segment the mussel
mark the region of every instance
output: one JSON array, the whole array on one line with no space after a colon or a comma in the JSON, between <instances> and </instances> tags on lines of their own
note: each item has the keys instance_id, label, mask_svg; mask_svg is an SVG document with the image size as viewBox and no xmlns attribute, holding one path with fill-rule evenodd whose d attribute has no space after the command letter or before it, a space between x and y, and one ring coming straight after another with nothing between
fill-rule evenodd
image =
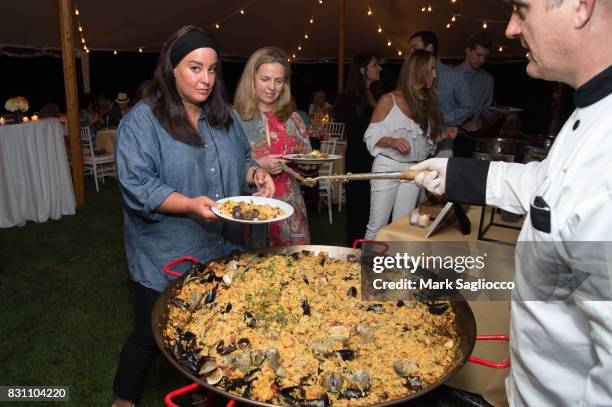
<instances>
[{"instance_id":1,"label":"mussel","mask_svg":"<svg viewBox=\"0 0 612 407\"><path fill-rule=\"evenodd\" d=\"M352 286L348 289L347 295L351 297L356 297L357 293L357 291L356 287Z\"/></svg>"},{"instance_id":2,"label":"mussel","mask_svg":"<svg viewBox=\"0 0 612 407\"><path fill-rule=\"evenodd\" d=\"M370 376L366 371L360 370L353 373L350 378L348 388L360 390L364 392L368 391L370 387Z\"/></svg>"},{"instance_id":3,"label":"mussel","mask_svg":"<svg viewBox=\"0 0 612 407\"><path fill-rule=\"evenodd\" d=\"M405 383L404 382L404 386L411 390L419 390L422 388L423 384L421 379L417 376L408 376Z\"/></svg>"},{"instance_id":4,"label":"mussel","mask_svg":"<svg viewBox=\"0 0 612 407\"><path fill-rule=\"evenodd\" d=\"M444 313L449 307L449 303L448 302L444 302L438 303L431 302L427 304L430 313L436 315L440 315Z\"/></svg>"},{"instance_id":5,"label":"mussel","mask_svg":"<svg viewBox=\"0 0 612 407\"><path fill-rule=\"evenodd\" d=\"M308 300L306 299L302 301L301 306L303 310L303 315L308 316L312 315L311 314L311 312Z\"/></svg>"},{"instance_id":6,"label":"mussel","mask_svg":"<svg viewBox=\"0 0 612 407\"><path fill-rule=\"evenodd\" d=\"M328 391L333 392L340 392L342 388L343 380L342 376L337 373L328 371L323 373L321 377L321 386Z\"/></svg>"},{"instance_id":7,"label":"mussel","mask_svg":"<svg viewBox=\"0 0 612 407\"><path fill-rule=\"evenodd\" d=\"M372 304L368 306L367 311L371 311L375 313L380 313L384 312L384 307L382 304L378 304L378 303L376 304Z\"/></svg>"}]
</instances>

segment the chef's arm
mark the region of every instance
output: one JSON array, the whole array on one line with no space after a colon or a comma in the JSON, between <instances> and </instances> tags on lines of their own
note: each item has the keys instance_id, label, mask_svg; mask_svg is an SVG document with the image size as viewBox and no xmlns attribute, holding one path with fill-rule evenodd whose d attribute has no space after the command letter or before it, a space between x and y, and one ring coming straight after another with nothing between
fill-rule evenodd
<instances>
[{"instance_id":1,"label":"chef's arm","mask_svg":"<svg viewBox=\"0 0 612 407\"><path fill-rule=\"evenodd\" d=\"M463 158L450 158L447 165L445 187L447 199L451 201L481 205L485 204L498 207L513 213L523 214L528 211L533 192L543 179L542 175L544 166L540 163L535 162L527 164L496 162Z\"/></svg>"}]
</instances>

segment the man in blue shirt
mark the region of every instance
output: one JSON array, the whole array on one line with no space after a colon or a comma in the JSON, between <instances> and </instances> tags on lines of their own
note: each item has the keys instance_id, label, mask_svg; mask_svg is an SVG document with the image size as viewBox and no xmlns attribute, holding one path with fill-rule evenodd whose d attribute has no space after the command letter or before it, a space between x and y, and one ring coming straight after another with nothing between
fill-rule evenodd
<instances>
[{"instance_id":1,"label":"man in blue shirt","mask_svg":"<svg viewBox=\"0 0 612 407\"><path fill-rule=\"evenodd\" d=\"M493 95L494 81L492 75L485 71L482 67L488 56L492 47L492 43L489 37L484 33L472 35L465 49L466 57L462 63L454 68L465 80L470 89L474 105L473 114L471 118L460 126L462 130L455 141L454 155L459 156L470 157L474 149L474 139L471 137L466 137L465 132L470 133L474 133L482 129L486 124L494 122L495 118L495 114L490 110L493 100Z\"/></svg>"},{"instance_id":2,"label":"man in blue shirt","mask_svg":"<svg viewBox=\"0 0 612 407\"><path fill-rule=\"evenodd\" d=\"M448 65L442 63L438 57L437 64L437 69L436 90L439 108L443 116L443 125L441 130L443 131L448 127L461 125L471 117L473 113L473 102L470 90L467 84L461 74ZM416 49L424 49L438 56L438 41L436 35L430 31L421 31L412 35L410 39L409 48L410 52ZM436 157L449 157L453 156L453 140L446 140L437 145Z\"/></svg>"}]
</instances>

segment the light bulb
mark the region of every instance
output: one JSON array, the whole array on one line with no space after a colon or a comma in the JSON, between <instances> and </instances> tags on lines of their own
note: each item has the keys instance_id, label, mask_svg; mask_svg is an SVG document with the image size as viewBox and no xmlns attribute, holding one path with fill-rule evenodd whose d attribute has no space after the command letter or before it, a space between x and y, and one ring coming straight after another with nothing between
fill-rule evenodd
<instances>
[{"instance_id":1,"label":"light bulb","mask_svg":"<svg viewBox=\"0 0 612 407\"><path fill-rule=\"evenodd\" d=\"M144 49L140 48L138 49L139 53L142 53L144 51L142 50Z\"/></svg>"},{"instance_id":2,"label":"light bulb","mask_svg":"<svg viewBox=\"0 0 612 407\"><path fill-rule=\"evenodd\" d=\"M80 14L78 9L75 9L75 15L79 16L79 14Z\"/></svg>"},{"instance_id":3,"label":"light bulb","mask_svg":"<svg viewBox=\"0 0 612 407\"><path fill-rule=\"evenodd\" d=\"M215 25L216 30L217 29L221 28L220 27L220 26L217 22Z\"/></svg>"},{"instance_id":4,"label":"light bulb","mask_svg":"<svg viewBox=\"0 0 612 407\"><path fill-rule=\"evenodd\" d=\"M451 21L454 22L456 21L456 17L457 16L453 15Z\"/></svg>"},{"instance_id":5,"label":"light bulb","mask_svg":"<svg viewBox=\"0 0 612 407\"><path fill-rule=\"evenodd\" d=\"M117 50L114 50L113 53L115 55L117 55Z\"/></svg>"},{"instance_id":6,"label":"light bulb","mask_svg":"<svg viewBox=\"0 0 612 407\"><path fill-rule=\"evenodd\" d=\"M243 9L241 9L240 12L241 15L244 15L245 13Z\"/></svg>"},{"instance_id":7,"label":"light bulb","mask_svg":"<svg viewBox=\"0 0 612 407\"><path fill-rule=\"evenodd\" d=\"M372 11L370 7L368 7L368 10L367 15L370 16L372 15Z\"/></svg>"},{"instance_id":8,"label":"light bulb","mask_svg":"<svg viewBox=\"0 0 612 407\"><path fill-rule=\"evenodd\" d=\"M483 29L487 29L488 26L486 21L484 21L482 27Z\"/></svg>"},{"instance_id":9,"label":"light bulb","mask_svg":"<svg viewBox=\"0 0 612 407\"><path fill-rule=\"evenodd\" d=\"M387 46L389 46L389 48L392 44L393 43L389 40L388 39Z\"/></svg>"},{"instance_id":10,"label":"light bulb","mask_svg":"<svg viewBox=\"0 0 612 407\"><path fill-rule=\"evenodd\" d=\"M428 12L431 12L432 10L432 8L430 4L427 9Z\"/></svg>"},{"instance_id":11,"label":"light bulb","mask_svg":"<svg viewBox=\"0 0 612 407\"><path fill-rule=\"evenodd\" d=\"M377 33L382 33L382 31L383 31L381 26L379 24L377 31L379 32Z\"/></svg>"},{"instance_id":12,"label":"light bulb","mask_svg":"<svg viewBox=\"0 0 612 407\"><path fill-rule=\"evenodd\" d=\"M447 23L446 27L447 29L451 27L451 24L449 23Z\"/></svg>"}]
</instances>

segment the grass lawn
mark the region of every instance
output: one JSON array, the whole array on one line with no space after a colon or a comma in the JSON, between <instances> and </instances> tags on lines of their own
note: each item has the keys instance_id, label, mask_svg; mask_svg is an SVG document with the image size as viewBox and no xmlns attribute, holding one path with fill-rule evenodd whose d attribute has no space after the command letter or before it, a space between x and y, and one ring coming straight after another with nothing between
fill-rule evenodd
<instances>
[{"instance_id":1,"label":"grass lawn","mask_svg":"<svg viewBox=\"0 0 612 407\"><path fill-rule=\"evenodd\" d=\"M77 214L41 224L29 222L26 226L0 230L0 385L66 385L70 387L70 403L44 403L44 405L110 406L113 398L111 387L121 347L131 328L132 308L123 244L121 205L117 183L109 179L96 194L92 181L87 186L87 204ZM165 393L189 383L160 355L150 370L140 406L162 406ZM315 210L309 213L313 244L343 245L345 233L344 213L334 212L334 225L328 223L326 207L319 214ZM43 405L32 401L29 405ZM28 404L11 403L16 406Z\"/></svg>"}]
</instances>

